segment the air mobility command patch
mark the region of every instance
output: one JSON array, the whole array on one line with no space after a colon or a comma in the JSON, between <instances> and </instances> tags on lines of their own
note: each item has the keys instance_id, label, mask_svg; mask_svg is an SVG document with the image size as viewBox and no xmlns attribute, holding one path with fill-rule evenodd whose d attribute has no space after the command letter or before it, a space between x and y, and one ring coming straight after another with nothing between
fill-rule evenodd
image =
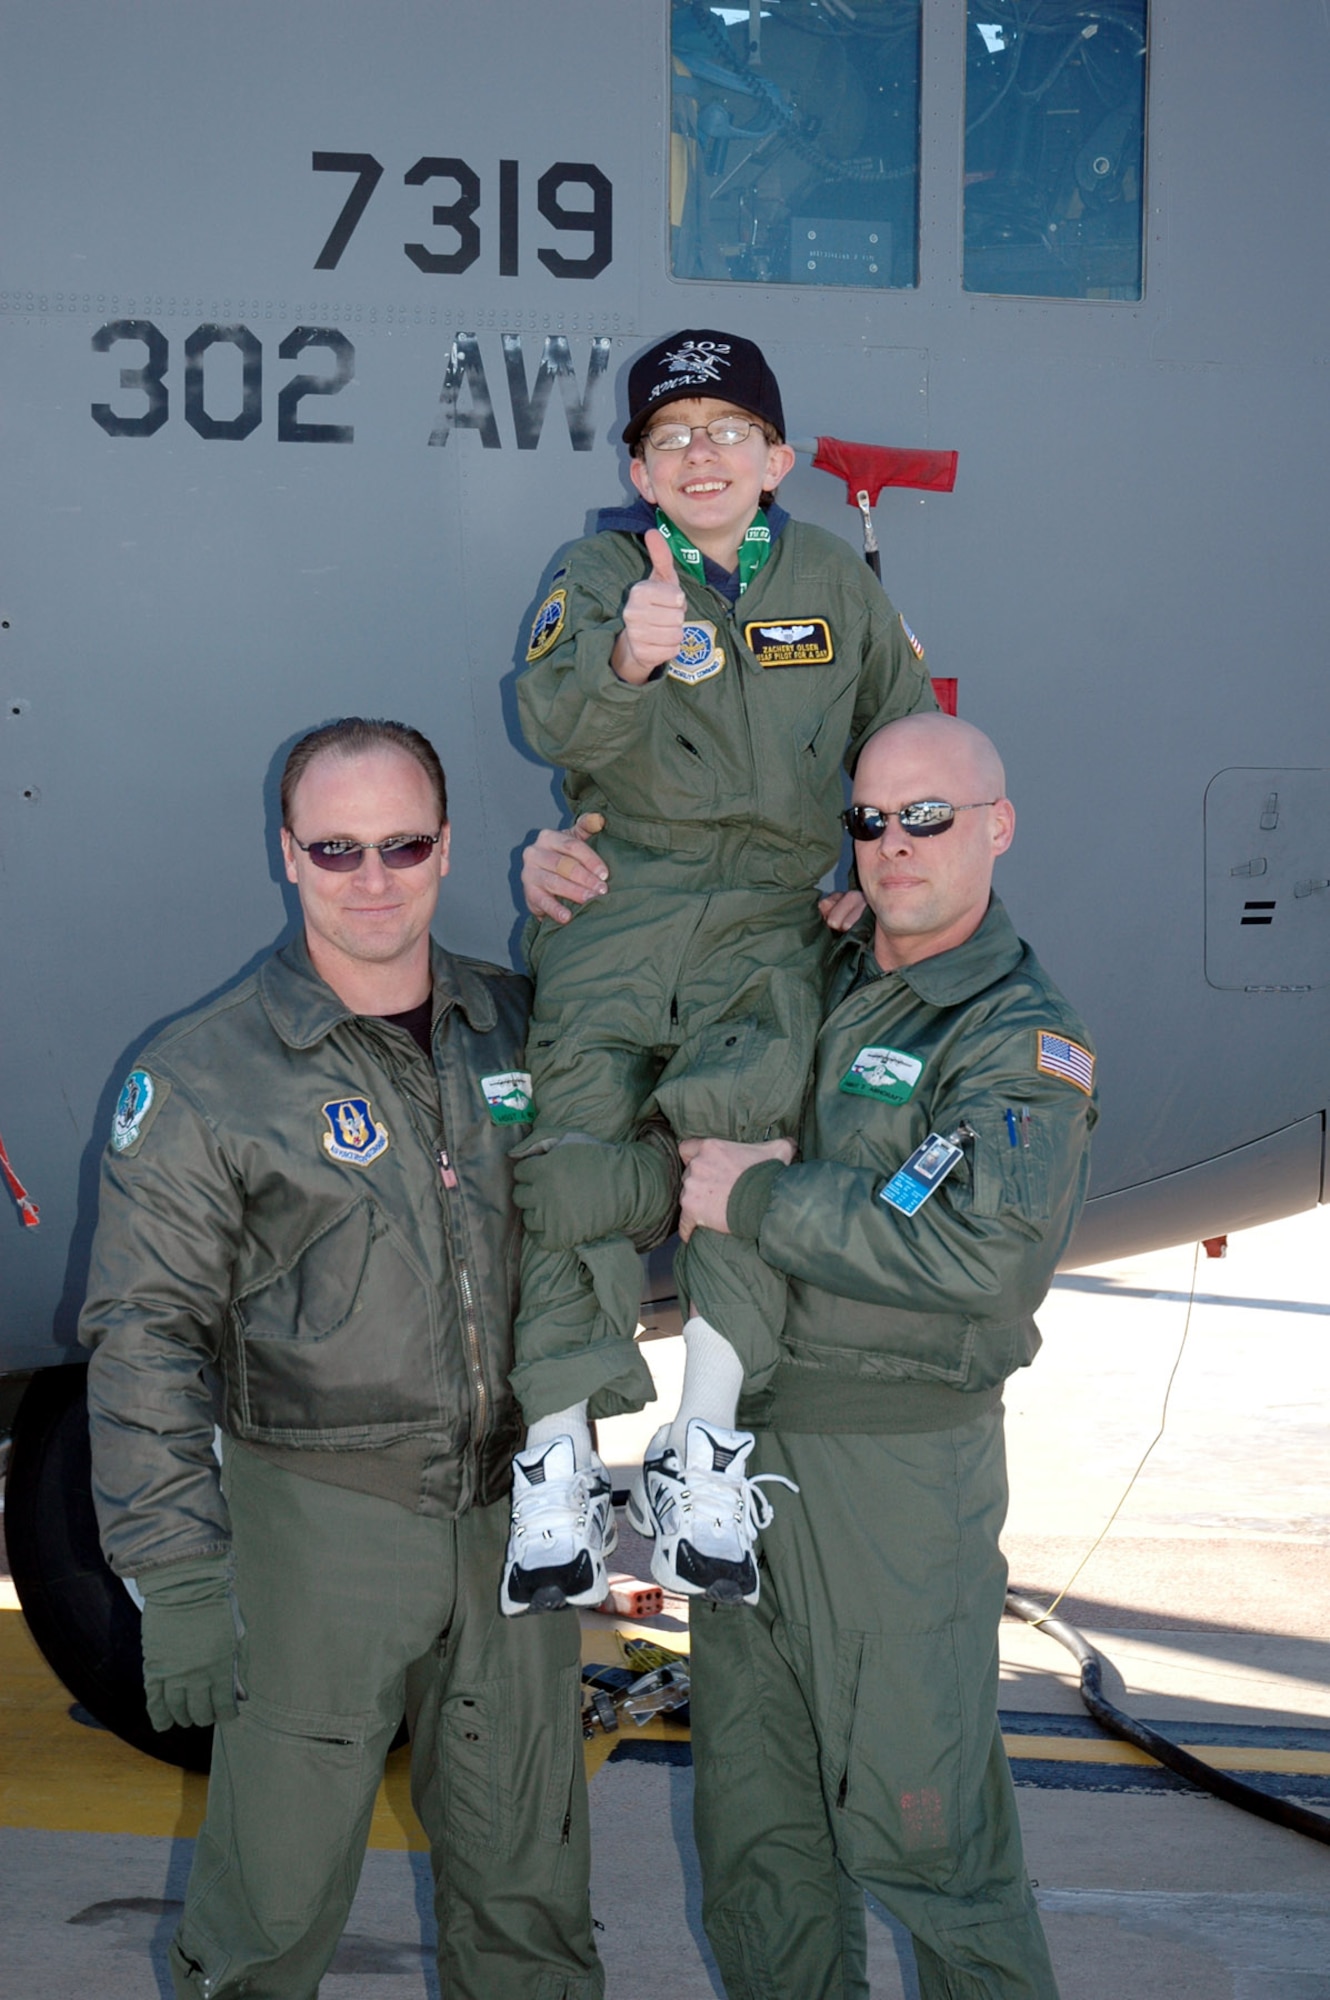
<instances>
[{"instance_id":1,"label":"air mobility command patch","mask_svg":"<svg viewBox=\"0 0 1330 2000\"><path fill-rule=\"evenodd\" d=\"M110 1139L112 1148L118 1155L135 1151L169 1093L171 1087L166 1081L156 1079L144 1068L135 1068L128 1075L119 1095L113 1115Z\"/></svg>"},{"instance_id":2,"label":"air mobility command patch","mask_svg":"<svg viewBox=\"0 0 1330 2000\"><path fill-rule=\"evenodd\" d=\"M909 645L918 659L922 660L924 656L924 647L912 630L902 614L898 614L900 624L904 635Z\"/></svg>"},{"instance_id":3,"label":"air mobility command patch","mask_svg":"<svg viewBox=\"0 0 1330 2000\"><path fill-rule=\"evenodd\" d=\"M526 658L529 663L541 658L554 647L561 635L565 623L567 608L567 590L561 587L551 591L536 614L531 630Z\"/></svg>"},{"instance_id":4,"label":"air mobility command patch","mask_svg":"<svg viewBox=\"0 0 1330 2000\"><path fill-rule=\"evenodd\" d=\"M480 1081L492 1122L498 1125L530 1121L533 1116L532 1082L529 1072L505 1072L483 1077Z\"/></svg>"},{"instance_id":5,"label":"air mobility command patch","mask_svg":"<svg viewBox=\"0 0 1330 2000\"><path fill-rule=\"evenodd\" d=\"M921 1059L891 1048L870 1046L862 1049L839 1084L839 1090L847 1094L862 1095L895 1104L904 1104L910 1100L924 1065Z\"/></svg>"},{"instance_id":6,"label":"air mobility command patch","mask_svg":"<svg viewBox=\"0 0 1330 2000\"><path fill-rule=\"evenodd\" d=\"M1091 1052L1076 1043L1049 1031L1037 1031L1037 1066L1040 1071L1071 1083L1088 1095L1093 1092L1095 1059Z\"/></svg>"},{"instance_id":7,"label":"air mobility command patch","mask_svg":"<svg viewBox=\"0 0 1330 2000\"><path fill-rule=\"evenodd\" d=\"M781 621L753 621L744 626L744 636L759 665L764 668L788 668L831 663L836 658L829 623L825 618L804 618Z\"/></svg>"},{"instance_id":8,"label":"air mobility command patch","mask_svg":"<svg viewBox=\"0 0 1330 2000\"><path fill-rule=\"evenodd\" d=\"M346 1164L361 1166L368 1165L386 1150L390 1142L386 1127L376 1122L369 1100L361 1096L328 1102L321 1108L330 1128L323 1136L323 1147L332 1158Z\"/></svg>"},{"instance_id":9,"label":"air mobility command patch","mask_svg":"<svg viewBox=\"0 0 1330 2000\"><path fill-rule=\"evenodd\" d=\"M716 627L708 621L697 620L684 623L682 645L667 670L669 678L691 685L710 678L721 671L725 663L724 650L716 646Z\"/></svg>"}]
</instances>

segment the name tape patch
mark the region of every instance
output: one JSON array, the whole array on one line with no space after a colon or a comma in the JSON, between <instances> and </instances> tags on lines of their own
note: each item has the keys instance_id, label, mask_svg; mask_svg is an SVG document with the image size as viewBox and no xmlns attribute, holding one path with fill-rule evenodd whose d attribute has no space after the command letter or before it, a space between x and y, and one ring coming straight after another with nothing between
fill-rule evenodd
<instances>
[{"instance_id":1,"label":"name tape patch","mask_svg":"<svg viewBox=\"0 0 1330 2000\"><path fill-rule=\"evenodd\" d=\"M340 1162L357 1166L367 1166L386 1150L390 1142L387 1128L376 1120L369 1100L363 1096L325 1102L322 1109L330 1129L323 1135L322 1143L329 1156Z\"/></svg>"},{"instance_id":2,"label":"name tape patch","mask_svg":"<svg viewBox=\"0 0 1330 2000\"><path fill-rule=\"evenodd\" d=\"M886 1047L869 1046L861 1049L838 1086L845 1094L862 1095L895 1104L903 1104L909 1101L924 1067L922 1060L905 1052Z\"/></svg>"},{"instance_id":3,"label":"name tape patch","mask_svg":"<svg viewBox=\"0 0 1330 2000\"><path fill-rule=\"evenodd\" d=\"M480 1081L492 1122L499 1125L530 1121L533 1114L532 1083L530 1073L511 1071L482 1077Z\"/></svg>"},{"instance_id":4,"label":"name tape patch","mask_svg":"<svg viewBox=\"0 0 1330 2000\"><path fill-rule=\"evenodd\" d=\"M1077 1043L1049 1031L1037 1031L1037 1066L1040 1071L1071 1083L1088 1095L1093 1092L1095 1059L1092 1053Z\"/></svg>"},{"instance_id":5,"label":"name tape patch","mask_svg":"<svg viewBox=\"0 0 1330 2000\"><path fill-rule=\"evenodd\" d=\"M835 656L829 622L823 618L794 618L783 621L752 621L744 626L745 641L762 668L788 668L832 663Z\"/></svg>"}]
</instances>

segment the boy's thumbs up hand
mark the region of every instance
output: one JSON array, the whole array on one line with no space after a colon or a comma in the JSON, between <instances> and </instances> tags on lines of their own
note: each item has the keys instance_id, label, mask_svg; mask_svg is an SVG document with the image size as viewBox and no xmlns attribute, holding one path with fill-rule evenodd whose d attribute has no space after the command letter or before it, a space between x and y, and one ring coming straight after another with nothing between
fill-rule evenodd
<instances>
[{"instance_id":1,"label":"boy's thumbs up hand","mask_svg":"<svg viewBox=\"0 0 1330 2000\"><path fill-rule=\"evenodd\" d=\"M666 539L659 529L653 527L645 532L644 544L652 566L652 580L674 584L677 588L677 578L674 559Z\"/></svg>"},{"instance_id":2,"label":"boy's thumbs up hand","mask_svg":"<svg viewBox=\"0 0 1330 2000\"><path fill-rule=\"evenodd\" d=\"M622 681L642 685L659 666L675 658L682 646L686 601L668 544L658 529L650 528L644 540L652 572L632 587L624 603L623 628L610 659L613 670Z\"/></svg>"}]
</instances>

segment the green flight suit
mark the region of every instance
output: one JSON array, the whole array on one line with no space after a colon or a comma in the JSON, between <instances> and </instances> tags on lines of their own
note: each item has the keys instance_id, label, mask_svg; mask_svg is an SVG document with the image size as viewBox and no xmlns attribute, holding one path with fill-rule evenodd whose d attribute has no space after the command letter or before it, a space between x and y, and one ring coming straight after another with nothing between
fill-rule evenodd
<instances>
[{"instance_id":1,"label":"green flight suit","mask_svg":"<svg viewBox=\"0 0 1330 2000\"><path fill-rule=\"evenodd\" d=\"M508 1154L526 1021L527 981L434 947L430 1057L400 1024L354 1014L314 972L302 935L219 999L172 1024L146 1050L124 1090L107 1152L81 1337L93 1350L89 1371L94 1493L107 1560L129 1578L209 1558L231 1566L238 1714L216 1725L210 1795L170 1964L180 2000L311 2000L332 1957L356 1886L385 1753L405 1709L412 1730L412 1794L430 1840L439 1922L439 1977L450 2000L598 2000L603 1990L588 1906L589 1841L578 1721L579 1644L573 1617L509 1621L498 1610L518 1413L509 1387L519 1234ZM226 1439L222 1479L212 1451L216 1410Z\"/></svg>"},{"instance_id":2,"label":"green flight suit","mask_svg":"<svg viewBox=\"0 0 1330 2000\"><path fill-rule=\"evenodd\" d=\"M675 664L641 687L619 681L609 664L628 591L651 570L639 533L603 532L575 546L537 616L518 699L528 742L564 770L569 806L606 816L600 850L611 870L609 895L576 911L568 925L538 925L528 954L537 985L528 1050L537 1121L527 1150L542 1150L570 1132L618 1143L645 1117L663 1114L675 1132L759 1140L795 1131L816 1031L827 941L816 912L817 883L841 853L842 761L851 770L865 739L886 722L935 704L920 648L868 569L841 538L773 512L772 556L736 603L693 574L680 574L687 603L685 644ZM641 1279L634 1248L623 1236L568 1251L526 1235L513 1384L529 1420L588 1398L593 1416L640 1407L655 1391L633 1343ZM678 1289L735 1346L751 1386L770 1379L784 1306L784 1282L737 1240L699 1230L679 1256ZM559 1156L575 1176L577 1148Z\"/></svg>"},{"instance_id":3,"label":"green flight suit","mask_svg":"<svg viewBox=\"0 0 1330 2000\"><path fill-rule=\"evenodd\" d=\"M1056 2000L1056 1987L1024 1869L1014 1796L997 1728L997 1634L1007 1575L997 1541L1007 1504L1000 1385L1040 1344L1034 1318L1083 1201L1094 1110L1092 1053L1083 1027L994 901L975 935L957 948L890 974L877 967L863 932L841 945L802 1132L799 1164L755 1166L733 1188L727 1221L791 1280L781 1359L768 1390L740 1411L758 1432L754 1468L795 1478L801 1494L764 1532L762 1600L754 1613L694 1617L692 1651L697 1834L705 1881L704 1917L731 2000L864 2000L863 1889L871 1890L914 1936L922 2000ZM882 1202L882 1189L926 1136L963 1129L963 1159L912 1216Z\"/></svg>"}]
</instances>

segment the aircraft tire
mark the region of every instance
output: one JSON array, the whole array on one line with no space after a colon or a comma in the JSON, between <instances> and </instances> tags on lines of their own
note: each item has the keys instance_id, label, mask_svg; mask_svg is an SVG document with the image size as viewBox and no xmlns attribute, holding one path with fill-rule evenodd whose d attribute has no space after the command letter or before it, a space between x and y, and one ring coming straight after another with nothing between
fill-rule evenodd
<instances>
[{"instance_id":1,"label":"aircraft tire","mask_svg":"<svg viewBox=\"0 0 1330 2000\"><path fill-rule=\"evenodd\" d=\"M85 1367L67 1366L39 1371L29 1383L16 1414L5 1498L5 1527L10 1566L28 1629L49 1665L80 1706L107 1729L150 1756L190 1770L206 1772L210 1765L212 1729L190 1727L157 1732L148 1718L143 1690L139 1609L120 1580L109 1570L100 1548L92 1496Z\"/></svg>"}]
</instances>

